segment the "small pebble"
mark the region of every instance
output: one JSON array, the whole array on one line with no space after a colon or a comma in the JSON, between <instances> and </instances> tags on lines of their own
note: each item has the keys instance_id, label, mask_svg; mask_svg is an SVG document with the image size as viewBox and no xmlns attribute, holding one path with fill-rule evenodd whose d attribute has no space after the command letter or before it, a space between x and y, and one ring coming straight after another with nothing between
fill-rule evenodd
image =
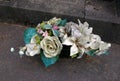
<instances>
[{"instance_id":1,"label":"small pebble","mask_svg":"<svg viewBox=\"0 0 120 81\"><path fill-rule=\"evenodd\" d=\"M10 50L12 52L14 52L15 50L12 46Z\"/></svg>"},{"instance_id":2,"label":"small pebble","mask_svg":"<svg viewBox=\"0 0 120 81\"><path fill-rule=\"evenodd\" d=\"M20 50L19 53L19 55L24 55L24 52Z\"/></svg>"},{"instance_id":3,"label":"small pebble","mask_svg":"<svg viewBox=\"0 0 120 81\"><path fill-rule=\"evenodd\" d=\"M19 53L21 59L24 54L24 52L20 50Z\"/></svg>"}]
</instances>

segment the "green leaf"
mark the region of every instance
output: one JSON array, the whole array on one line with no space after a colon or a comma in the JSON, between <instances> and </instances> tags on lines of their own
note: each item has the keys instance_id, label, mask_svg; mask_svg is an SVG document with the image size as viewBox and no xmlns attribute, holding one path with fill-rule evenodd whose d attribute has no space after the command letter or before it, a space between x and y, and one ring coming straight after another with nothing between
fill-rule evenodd
<instances>
[{"instance_id":1,"label":"green leaf","mask_svg":"<svg viewBox=\"0 0 120 81\"><path fill-rule=\"evenodd\" d=\"M52 29L53 35L58 37L60 34L58 31L59 30L56 30Z\"/></svg>"},{"instance_id":2,"label":"green leaf","mask_svg":"<svg viewBox=\"0 0 120 81\"><path fill-rule=\"evenodd\" d=\"M75 54L70 57L74 58L78 56L79 55Z\"/></svg>"},{"instance_id":3,"label":"green leaf","mask_svg":"<svg viewBox=\"0 0 120 81\"><path fill-rule=\"evenodd\" d=\"M46 67L51 66L49 65L55 64L59 57L60 56L52 57L54 58L49 58L45 57L44 52L43 54L43 50L41 53L41 58L45 66Z\"/></svg>"},{"instance_id":4,"label":"green leaf","mask_svg":"<svg viewBox=\"0 0 120 81\"><path fill-rule=\"evenodd\" d=\"M43 22L40 24L41 28L44 28L45 22Z\"/></svg>"},{"instance_id":5,"label":"green leaf","mask_svg":"<svg viewBox=\"0 0 120 81\"><path fill-rule=\"evenodd\" d=\"M64 25L68 22L67 21L65 18L63 21L62 19L59 25L62 26L66 26Z\"/></svg>"},{"instance_id":6,"label":"green leaf","mask_svg":"<svg viewBox=\"0 0 120 81\"><path fill-rule=\"evenodd\" d=\"M96 54L94 53L98 50L91 50L85 53L91 56L95 56Z\"/></svg>"},{"instance_id":7,"label":"green leaf","mask_svg":"<svg viewBox=\"0 0 120 81\"><path fill-rule=\"evenodd\" d=\"M52 27L53 26L48 24L43 26L45 27L43 28L47 29L51 29Z\"/></svg>"},{"instance_id":8,"label":"green leaf","mask_svg":"<svg viewBox=\"0 0 120 81\"><path fill-rule=\"evenodd\" d=\"M36 34L37 34L37 32L35 28L27 28L24 32L24 41L26 44L30 43L32 37Z\"/></svg>"},{"instance_id":9,"label":"green leaf","mask_svg":"<svg viewBox=\"0 0 120 81\"><path fill-rule=\"evenodd\" d=\"M39 44L40 44L40 40L41 40L39 36L37 36L39 35L35 36L36 43Z\"/></svg>"}]
</instances>

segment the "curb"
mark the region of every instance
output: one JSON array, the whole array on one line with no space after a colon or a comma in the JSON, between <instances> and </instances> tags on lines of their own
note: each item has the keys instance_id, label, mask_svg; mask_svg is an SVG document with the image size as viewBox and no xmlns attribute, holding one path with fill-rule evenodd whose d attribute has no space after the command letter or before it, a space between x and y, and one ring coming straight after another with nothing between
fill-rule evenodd
<instances>
[{"instance_id":1,"label":"curb","mask_svg":"<svg viewBox=\"0 0 120 81\"><path fill-rule=\"evenodd\" d=\"M12 21L17 23L21 23L27 25L35 26L40 22L44 20L49 20L51 18L57 16L55 17L67 18L69 22L70 21L77 22L78 17L83 23L83 21L87 21L90 25L91 26L95 29L93 30L95 34L99 34L102 37L103 41L114 43L120 44L120 31L119 33L120 28L120 24L108 22L101 21L99 20L89 19L81 17L74 16L64 15L58 14L48 13L40 11L31 10L27 9L17 8L6 6L0 6L0 20L3 21L7 22Z\"/></svg>"}]
</instances>

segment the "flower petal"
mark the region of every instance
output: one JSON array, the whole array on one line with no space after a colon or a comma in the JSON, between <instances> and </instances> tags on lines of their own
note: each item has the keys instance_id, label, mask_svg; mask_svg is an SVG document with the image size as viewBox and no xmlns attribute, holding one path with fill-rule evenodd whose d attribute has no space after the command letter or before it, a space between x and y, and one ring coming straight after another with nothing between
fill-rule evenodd
<instances>
[{"instance_id":1,"label":"flower petal","mask_svg":"<svg viewBox=\"0 0 120 81\"><path fill-rule=\"evenodd\" d=\"M77 48L76 44L72 44L74 45L70 48L70 56L72 56L78 53L79 51L78 46Z\"/></svg>"},{"instance_id":2,"label":"flower petal","mask_svg":"<svg viewBox=\"0 0 120 81\"><path fill-rule=\"evenodd\" d=\"M100 42L101 41L101 37L100 36L95 34L91 34L90 37L91 40L94 41Z\"/></svg>"},{"instance_id":3,"label":"flower petal","mask_svg":"<svg viewBox=\"0 0 120 81\"><path fill-rule=\"evenodd\" d=\"M89 36L82 36L79 40L79 42L83 47L88 48L91 46L92 42L89 38Z\"/></svg>"},{"instance_id":4,"label":"flower petal","mask_svg":"<svg viewBox=\"0 0 120 81\"><path fill-rule=\"evenodd\" d=\"M109 48L110 46L111 48L111 44L110 43L106 43L102 41L99 48L101 50L105 50Z\"/></svg>"},{"instance_id":5,"label":"flower petal","mask_svg":"<svg viewBox=\"0 0 120 81\"><path fill-rule=\"evenodd\" d=\"M85 27L89 27L89 24L86 22L84 22L83 25Z\"/></svg>"},{"instance_id":6,"label":"flower petal","mask_svg":"<svg viewBox=\"0 0 120 81\"><path fill-rule=\"evenodd\" d=\"M98 42L93 42L90 47L92 49L98 49L100 45L100 43Z\"/></svg>"},{"instance_id":7,"label":"flower petal","mask_svg":"<svg viewBox=\"0 0 120 81\"><path fill-rule=\"evenodd\" d=\"M26 47L27 48L26 53L27 56L33 56L40 53L40 46L36 44L27 44Z\"/></svg>"},{"instance_id":8,"label":"flower petal","mask_svg":"<svg viewBox=\"0 0 120 81\"><path fill-rule=\"evenodd\" d=\"M79 50L79 56L76 58L79 58L77 59L82 58L83 54L84 54L85 50L86 49L82 48L80 49Z\"/></svg>"},{"instance_id":9,"label":"flower petal","mask_svg":"<svg viewBox=\"0 0 120 81\"><path fill-rule=\"evenodd\" d=\"M34 35L31 39L30 43L36 43L36 39L35 38L37 35L38 34Z\"/></svg>"},{"instance_id":10,"label":"flower petal","mask_svg":"<svg viewBox=\"0 0 120 81\"><path fill-rule=\"evenodd\" d=\"M71 38L66 38L63 42L62 44L65 45L70 46L68 45L73 45L73 41L72 43Z\"/></svg>"},{"instance_id":11,"label":"flower petal","mask_svg":"<svg viewBox=\"0 0 120 81\"><path fill-rule=\"evenodd\" d=\"M88 35L92 33L93 29L91 26L90 28L86 30L86 34Z\"/></svg>"}]
</instances>

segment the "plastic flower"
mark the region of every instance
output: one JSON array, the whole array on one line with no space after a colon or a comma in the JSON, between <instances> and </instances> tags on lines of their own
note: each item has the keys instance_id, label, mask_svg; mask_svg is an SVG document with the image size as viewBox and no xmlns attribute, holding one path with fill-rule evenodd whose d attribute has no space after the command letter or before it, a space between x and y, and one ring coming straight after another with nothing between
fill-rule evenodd
<instances>
[{"instance_id":1,"label":"plastic flower","mask_svg":"<svg viewBox=\"0 0 120 81\"><path fill-rule=\"evenodd\" d=\"M29 44L25 44L27 45L23 48L21 49L25 50L26 47L26 55L29 56L33 56L37 54L40 54L40 47L39 42L40 44L40 39L38 40L35 39L39 36L37 34L35 35L31 38L31 40ZM21 52L18 52L22 54L22 50Z\"/></svg>"},{"instance_id":2,"label":"plastic flower","mask_svg":"<svg viewBox=\"0 0 120 81\"><path fill-rule=\"evenodd\" d=\"M33 56L39 54L40 54L40 45L31 43L32 44L26 44L26 50L27 48L26 53L26 55L29 56Z\"/></svg>"},{"instance_id":3,"label":"plastic flower","mask_svg":"<svg viewBox=\"0 0 120 81\"><path fill-rule=\"evenodd\" d=\"M44 33L42 29L41 30L40 28L36 31L40 34Z\"/></svg>"},{"instance_id":4,"label":"plastic flower","mask_svg":"<svg viewBox=\"0 0 120 81\"><path fill-rule=\"evenodd\" d=\"M59 55L62 49L62 45L58 38L54 36L50 37L52 36L48 36L44 37L44 38L41 42L40 44L42 49L43 49L44 55L49 58L55 57L55 56Z\"/></svg>"},{"instance_id":5,"label":"plastic flower","mask_svg":"<svg viewBox=\"0 0 120 81\"><path fill-rule=\"evenodd\" d=\"M48 21L47 20L47 24L51 24L49 25L54 24L58 21L62 19L61 18L57 18L55 17L53 18Z\"/></svg>"},{"instance_id":6,"label":"plastic flower","mask_svg":"<svg viewBox=\"0 0 120 81\"><path fill-rule=\"evenodd\" d=\"M90 37L90 41L91 39L92 43L90 47L92 49L98 49L101 42L101 37L99 35L91 34Z\"/></svg>"},{"instance_id":7,"label":"plastic flower","mask_svg":"<svg viewBox=\"0 0 120 81\"><path fill-rule=\"evenodd\" d=\"M98 49L99 44L101 41L101 39L99 35L92 34L85 36L86 35L81 35L81 37L79 39L79 43L85 48Z\"/></svg>"},{"instance_id":8,"label":"plastic flower","mask_svg":"<svg viewBox=\"0 0 120 81\"><path fill-rule=\"evenodd\" d=\"M105 54L111 46L111 44L110 43L106 43L102 41L101 42L99 46L99 50L97 52L96 50L96 55L98 55Z\"/></svg>"},{"instance_id":9,"label":"plastic flower","mask_svg":"<svg viewBox=\"0 0 120 81\"><path fill-rule=\"evenodd\" d=\"M93 28L91 26L89 29L89 24L86 22L85 22L82 24L78 18L79 27L79 31L84 35L90 35L92 32Z\"/></svg>"},{"instance_id":10,"label":"plastic flower","mask_svg":"<svg viewBox=\"0 0 120 81\"><path fill-rule=\"evenodd\" d=\"M73 22L69 22L68 23L67 22L65 26L66 34L67 32L68 36L72 36L70 35L74 36L79 37L81 34L78 27L78 24L77 24Z\"/></svg>"},{"instance_id":11,"label":"plastic flower","mask_svg":"<svg viewBox=\"0 0 120 81\"><path fill-rule=\"evenodd\" d=\"M58 30L60 28L57 26L53 26L54 31L55 30Z\"/></svg>"},{"instance_id":12,"label":"plastic flower","mask_svg":"<svg viewBox=\"0 0 120 81\"><path fill-rule=\"evenodd\" d=\"M24 53L27 48L26 47L25 45L24 47L20 48L19 53L20 56L24 55L26 53Z\"/></svg>"},{"instance_id":13,"label":"plastic flower","mask_svg":"<svg viewBox=\"0 0 120 81\"><path fill-rule=\"evenodd\" d=\"M66 32L64 27L60 27L59 31L60 35L59 36L63 42L67 37L68 37L67 32Z\"/></svg>"},{"instance_id":14,"label":"plastic flower","mask_svg":"<svg viewBox=\"0 0 120 81\"><path fill-rule=\"evenodd\" d=\"M40 47L39 43L40 45L40 40L38 35L36 33L31 39L29 44L26 44L24 47L20 48L19 53L20 57L21 56L25 54L28 56L33 56L40 53ZM25 52L26 50L26 54Z\"/></svg>"},{"instance_id":15,"label":"plastic flower","mask_svg":"<svg viewBox=\"0 0 120 81\"><path fill-rule=\"evenodd\" d=\"M90 36L81 36L81 38L79 38L79 43L85 48L89 48L92 44L92 42L94 41L90 40Z\"/></svg>"},{"instance_id":16,"label":"plastic flower","mask_svg":"<svg viewBox=\"0 0 120 81\"><path fill-rule=\"evenodd\" d=\"M42 36L45 36L43 37L48 36L48 32L46 31L44 32L43 32Z\"/></svg>"},{"instance_id":17,"label":"plastic flower","mask_svg":"<svg viewBox=\"0 0 120 81\"><path fill-rule=\"evenodd\" d=\"M38 24L36 28L27 28L24 33L24 41L26 45L24 47L20 48L19 55L20 53L20 57L21 56L25 54L28 56L34 56L38 54L40 54L40 57L43 62L45 65L47 67L55 63L58 59L61 52L63 46L61 45L71 46L70 49L70 55L73 59L75 57L80 58L84 55L82 54L86 54L90 56L100 55L102 54L106 55L108 54L108 50L111 46L111 44L102 41L100 36L92 33L93 28L91 27L89 27L89 25L87 22L81 23L79 19L77 24L73 22L67 22L67 20L65 19L61 20L61 18L57 18L55 17L47 21L43 21L43 22ZM14 48L11 48L11 52L14 52ZM60 38L61 40L58 39Z\"/></svg>"},{"instance_id":18,"label":"plastic flower","mask_svg":"<svg viewBox=\"0 0 120 81\"><path fill-rule=\"evenodd\" d=\"M62 44L64 45L71 46L70 51L70 56L73 56L79 53L79 57L80 59L83 55L85 51L84 47L81 46L77 38L73 37L68 37L65 41L64 40Z\"/></svg>"}]
</instances>

